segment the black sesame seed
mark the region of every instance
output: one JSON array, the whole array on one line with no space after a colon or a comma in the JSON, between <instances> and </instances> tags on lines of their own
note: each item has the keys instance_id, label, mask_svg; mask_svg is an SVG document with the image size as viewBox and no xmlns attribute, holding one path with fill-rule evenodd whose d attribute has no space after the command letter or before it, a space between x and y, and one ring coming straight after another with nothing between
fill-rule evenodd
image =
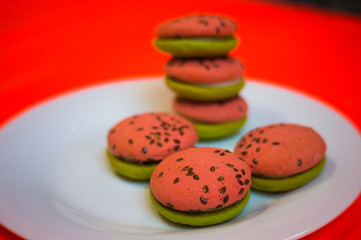
<instances>
[{"instance_id":1,"label":"black sesame seed","mask_svg":"<svg viewBox=\"0 0 361 240\"><path fill-rule=\"evenodd\" d=\"M178 139L174 139L173 141L178 144L180 143L180 140Z\"/></svg>"},{"instance_id":2,"label":"black sesame seed","mask_svg":"<svg viewBox=\"0 0 361 240\"><path fill-rule=\"evenodd\" d=\"M259 152L260 151L260 147L258 147L257 149L256 147L256 152Z\"/></svg>"},{"instance_id":3,"label":"black sesame seed","mask_svg":"<svg viewBox=\"0 0 361 240\"><path fill-rule=\"evenodd\" d=\"M199 176L197 175L193 175L193 177L195 180L199 180Z\"/></svg>"},{"instance_id":4,"label":"black sesame seed","mask_svg":"<svg viewBox=\"0 0 361 240\"><path fill-rule=\"evenodd\" d=\"M237 182L242 186L245 184L241 181L243 180L237 179Z\"/></svg>"},{"instance_id":5,"label":"black sesame seed","mask_svg":"<svg viewBox=\"0 0 361 240\"><path fill-rule=\"evenodd\" d=\"M166 132L165 131L164 135L169 136L170 136L170 133Z\"/></svg>"},{"instance_id":6,"label":"black sesame seed","mask_svg":"<svg viewBox=\"0 0 361 240\"><path fill-rule=\"evenodd\" d=\"M142 151L145 155L147 152L147 148L145 147L144 148L143 146Z\"/></svg>"},{"instance_id":7,"label":"black sesame seed","mask_svg":"<svg viewBox=\"0 0 361 240\"><path fill-rule=\"evenodd\" d=\"M186 171L189 167L190 166L185 166L185 167L180 170L182 171Z\"/></svg>"},{"instance_id":8,"label":"black sesame seed","mask_svg":"<svg viewBox=\"0 0 361 240\"><path fill-rule=\"evenodd\" d=\"M158 178L162 177L163 176L163 172L160 172L158 176Z\"/></svg>"},{"instance_id":9,"label":"black sesame seed","mask_svg":"<svg viewBox=\"0 0 361 240\"><path fill-rule=\"evenodd\" d=\"M163 146L161 142L157 142L156 145L160 147L162 147Z\"/></svg>"},{"instance_id":10,"label":"black sesame seed","mask_svg":"<svg viewBox=\"0 0 361 240\"><path fill-rule=\"evenodd\" d=\"M178 158L178 159L174 161L179 162L183 160L185 158Z\"/></svg>"},{"instance_id":11,"label":"black sesame seed","mask_svg":"<svg viewBox=\"0 0 361 240\"><path fill-rule=\"evenodd\" d=\"M141 131L145 129L143 128L138 128L137 131Z\"/></svg>"},{"instance_id":12,"label":"black sesame seed","mask_svg":"<svg viewBox=\"0 0 361 240\"><path fill-rule=\"evenodd\" d=\"M236 177L237 178L241 178L243 176L240 174L236 174L235 178Z\"/></svg>"},{"instance_id":13,"label":"black sesame seed","mask_svg":"<svg viewBox=\"0 0 361 240\"><path fill-rule=\"evenodd\" d=\"M223 201L224 204L228 202L229 198L228 194L224 196Z\"/></svg>"},{"instance_id":14,"label":"black sesame seed","mask_svg":"<svg viewBox=\"0 0 361 240\"><path fill-rule=\"evenodd\" d=\"M272 145L280 145L280 143L278 142L273 142Z\"/></svg>"},{"instance_id":15,"label":"black sesame seed","mask_svg":"<svg viewBox=\"0 0 361 240\"><path fill-rule=\"evenodd\" d=\"M130 125L134 124L134 121L130 121L129 123Z\"/></svg>"},{"instance_id":16,"label":"black sesame seed","mask_svg":"<svg viewBox=\"0 0 361 240\"><path fill-rule=\"evenodd\" d=\"M173 184L177 184L179 181L179 177L178 177L174 179Z\"/></svg>"},{"instance_id":17,"label":"black sesame seed","mask_svg":"<svg viewBox=\"0 0 361 240\"><path fill-rule=\"evenodd\" d=\"M224 156L226 154L223 152L219 154L221 155L219 156Z\"/></svg>"},{"instance_id":18,"label":"black sesame seed","mask_svg":"<svg viewBox=\"0 0 361 240\"><path fill-rule=\"evenodd\" d=\"M241 169L242 176L243 175L247 174L246 173L244 169Z\"/></svg>"},{"instance_id":19,"label":"black sesame seed","mask_svg":"<svg viewBox=\"0 0 361 240\"><path fill-rule=\"evenodd\" d=\"M265 143L269 140L267 139L266 138L262 140L262 143Z\"/></svg>"},{"instance_id":20,"label":"black sesame seed","mask_svg":"<svg viewBox=\"0 0 361 240\"><path fill-rule=\"evenodd\" d=\"M244 192L244 188L241 188L239 191L239 195L240 195Z\"/></svg>"},{"instance_id":21,"label":"black sesame seed","mask_svg":"<svg viewBox=\"0 0 361 240\"><path fill-rule=\"evenodd\" d=\"M165 137L164 140L165 143L169 141L169 138Z\"/></svg>"},{"instance_id":22,"label":"black sesame seed","mask_svg":"<svg viewBox=\"0 0 361 240\"><path fill-rule=\"evenodd\" d=\"M240 148L242 148L245 144L246 143L242 143L237 146Z\"/></svg>"},{"instance_id":23,"label":"black sesame seed","mask_svg":"<svg viewBox=\"0 0 361 240\"><path fill-rule=\"evenodd\" d=\"M152 129L158 129L160 127L154 126L153 125Z\"/></svg>"},{"instance_id":24,"label":"black sesame seed","mask_svg":"<svg viewBox=\"0 0 361 240\"><path fill-rule=\"evenodd\" d=\"M192 172L193 170L193 168L189 168L188 171L188 172Z\"/></svg>"},{"instance_id":25,"label":"black sesame seed","mask_svg":"<svg viewBox=\"0 0 361 240\"><path fill-rule=\"evenodd\" d=\"M253 158L252 161L256 166L258 163L258 162L256 158Z\"/></svg>"},{"instance_id":26,"label":"black sesame seed","mask_svg":"<svg viewBox=\"0 0 361 240\"><path fill-rule=\"evenodd\" d=\"M204 20L200 20L199 22L198 20L198 23L203 24L205 26L209 25L208 24L208 22Z\"/></svg>"},{"instance_id":27,"label":"black sesame seed","mask_svg":"<svg viewBox=\"0 0 361 240\"><path fill-rule=\"evenodd\" d=\"M128 142L130 145L134 143L135 142L131 139L128 139Z\"/></svg>"},{"instance_id":28,"label":"black sesame seed","mask_svg":"<svg viewBox=\"0 0 361 240\"><path fill-rule=\"evenodd\" d=\"M302 165L302 161L303 160L299 159L297 161L297 166L301 166Z\"/></svg>"},{"instance_id":29,"label":"black sesame seed","mask_svg":"<svg viewBox=\"0 0 361 240\"><path fill-rule=\"evenodd\" d=\"M247 178L244 182L245 185L248 185L249 184L249 180Z\"/></svg>"},{"instance_id":30,"label":"black sesame seed","mask_svg":"<svg viewBox=\"0 0 361 240\"><path fill-rule=\"evenodd\" d=\"M178 145L177 145L173 148L175 152L176 151L178 150L180 146Z\"/></svg>"},{"instance_id":31,"label":"black sesame seed","mask_svg":"<svg viewBox=\"0 0 361 240\"><path fill-rule=\"evenodd\" d=\"M116 145L114 145L116 144L112 145L112 150L115 150L116 149Z\"/></svg>"},{"instance_id":32,"label":"black sesame seed","mask_svg":"<svg viewBox=\"0 0 361 240\"><path fill-rule=\"evenodd\" d=\"M224 177L223 176L219 176L218 179L218 181L220 181L224 180Z\"/></svg>"},{"instance_id":33,"label":"black sesame seed","mask_svg":"<svg viewBox=\"0 0 361 240\"><path fill-rule=\"evenodd\" d=\"M224 194L226 191L226 186L224 186L219 190L221 194Z\"/></svg>"},{"instance_id":34,"label":"black sesame seed","mask_svg":"<svg viewBox=\"0 0 361 240\"><path fill-rule=\"evenodd\" d=\"M213 165L210 169L211 172L214 172L215 171L215 167Z\"/></svg>"},{"instance_id":35,"label":"black sesame seed","mask_svg":"<svg viewBox=\"0 0 361 240\"><path fill-rule=\"evenodd\" d=\"M203 192L206 193L210 190L209 189L207 185L206 184L203 188Z\"/></svg>"},{"instance_id":36,"label":"black sesame seed","mask_svg":"<svg viewBox=\"0 0 361 240\"><path fill-rule=\"evenodd\" d=\"M232 169L236 172L240 171L236 168L234 168Z\"/></svg>"},{"instance_id":37,"label":"black sesame seed","mask_svg":"<svg viewBox=\"0 0 361 240\"><path fill-rule=\"evenodd\" d=\"M153 138L152 141L151 139L149 143L152 145L155 141Z\"/></svg>"},{"instance_id":38,"label":"black sesame seed","mask_svg":"<svg viewBox=\"0 0 361 240\"><path fill-rule=\"evenodd\" d=\"M185 175L187 176L191 176L194 175L194 172L189 172Z\"/></svg>"},{"instance_id":39,"label":"black sesame seed","mask_svg":"<svg viewBox=\"0 0 361 240\"><path fill-rule=\"evenodd\" d=\"M227 163L226 165L229 167L232 167L233 169L234 165L232 164Z\"/></svg>"},{"instance_id":40,"label":"black sesame seed","mask_svg":"<svg viewBox=\"0 0 361 240\"><path fill-rule=\"evenodd\" d=\"M224 29L226 27L226 23L224 22L220 22L221 25Z\"/></svg>"},{"instance_id":41,"label":"black sesame seed","mask_svg":"<svg viewBox=\"0 0 361 240\"><path fill-rule=\"evenodd\" d=\"M216 206L216 209L218 209L222 207L224 205L220 204Z\"/></svg>"},{"instance_id":42,"label":"black sesame seed","mask_svg":"<svg viewBox=\"0 0 361 240\"><path fill-rule=\"evenodd\" d=\"M147 135L144 137L147 139L151 139L151 136Z\"/></svg>"},{"instance_id":43,"label":"black sesame seed","mask_svg":"<svg viewBox=\"0 0 361 240\"><path fill-rule=\"evenodd\" d=\"M247 151L242 151L241 154L243 155L247 155Z\"/></svg>"},{"instance_id":44,"label":"black sesame seed","mask_svg":"<svg viewBox=\"0 0 361 240\"><path fill-rule=\"evenodd\" d=\"M200 200L202 204L207 204L207 200L203 197L201 195Z\"/></svg>"},{"instance_id":45,"label":"black sesame seed","mask_svg":"<svg viewBox=\"0 0 361 240\"><path fill-rule=\"evenodd\" d=\"M260 134L264 133L264 130L260 130L259 133Z\"/></svg>"},{"instance_id":46,"label":"black sesame seed","mask_svg":"<svg viewBox=\"0 0 361 240\"><path fill-rule=\"evenodd\" d=\"M220 153L220 150L215 150L214 153Z\"/></svg>"},{"instance_id":47,"label":"black sesame seed","mask_svg":"<svg viewBox=\"0 0 361 240\"><path fill-rule=\"evenodd\" d=\"M171 203L166 203L167 207L171 208L175 208L174 207Z\"/></svg>"}]
</instances>

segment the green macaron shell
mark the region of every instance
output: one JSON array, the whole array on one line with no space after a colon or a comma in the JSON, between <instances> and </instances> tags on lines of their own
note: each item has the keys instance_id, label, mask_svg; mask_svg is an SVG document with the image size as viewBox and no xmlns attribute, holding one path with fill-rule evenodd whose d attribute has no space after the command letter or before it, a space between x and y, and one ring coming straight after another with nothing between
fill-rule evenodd
<instances>
[{"instance_id":1,"label":"green macaron shell","mask_svg":"<svg viewBox=\"0 0 361 240\"><path fill-rule=\"evenodd\" d=\"M170 54L176 57L212 57L223 56L227 55L229 51L236 47L237 43L237 39L233 37L225 37L223 38L207 38L206 40L191 38L160 38L155 40L154 43L157 48L162 51Z\"/></svg>"},{"instance_id":2,"label":"green macaron shell","mask_svg":"<svg viewBox=\"0 0 361 240\"><path fill-rule=\"evenodd\" d=\"M319 163L310 169L301 173L295 174L287 177L281 178L266 178L258 176L252 176L252 184L251 188L255 190L265 191L270 192L281 192L291 190L299 187L307 183L319 175L323 168L327 159L324 157Z\"/></svg>"},{"instance_id":3,"label":"green macaron shell","mask_svg":"<svg viewBox=\"0 0 361 240\"><path fill-rule=\"evenodd\" d=\"M223 138L231 135L236 133L245 123L248 117L244 117L238 120L220 123L211 123L197 122L193 122L193 123L198 134L199 140L213 140Z\"/></svg>"},{"instance_id":4,"label":"green macaron shell","mask_svg":"<svg viewBox=\"0 0 361 240\"><path fill-rule=\"evenodd\" d=\"M203 212L191 213L193 212L178 211L167 207L160 203L154 196L150 190L150 197L153 204L160 214L171 221L186 225L195 226L206 226L218 224L226 221L236 216L244 209L248 202L250 195L250 191L247 192L243 199L238 202L227 207L219 210Z\"/></svg>"},{"instance_id":5,"label":"green macaron shell","mask_svg":"<svg viewBox=\"0 0 361 240\"><path fill-rule=\"evenodd\" d=\"M117 173L128 178L135 180L149 180L153 171L158 164L159 163L143 164L139 164L121 160L121 159L117 158L110 153L108 149L107 150L107 155L111 165L112 169Z\"/></svg>"},{"instance_id":6,"label":"green macaron shell","mask_svg":"<svg viewBox=\"0 0 361 240\"><path fill-rule=\"evenodd\" d=\"M190 100L207 102L208 101L215 101L227 99L236 96L243 87L245 83L243 79L240 81L229 85L215 86L208 86L192 84L179 81L171 77L166 76L165 81L167 86L179 96Z\"/></svg>"}]
</instances>

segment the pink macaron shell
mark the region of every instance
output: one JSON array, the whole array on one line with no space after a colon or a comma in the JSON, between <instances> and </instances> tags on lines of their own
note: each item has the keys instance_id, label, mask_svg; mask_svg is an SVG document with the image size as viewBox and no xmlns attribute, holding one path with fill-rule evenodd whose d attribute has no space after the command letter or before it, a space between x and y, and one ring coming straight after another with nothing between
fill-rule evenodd
<instances>
[{"instance_id":1,"label":"pink macaron shell","mask_svg":"<svg viewBox=\"0 0 361 240\"><path fill-rule=\"evenodd\" d=\"M237 155L225 149L209 147L194 147L173 154L166 158L157 166L152 175L150 181L150 187L152 192L156 199L164 205L182 211L205 211L218 209L226 207L242 199L251 186L251 171L248 165L239 159Z\"/></svg>"},{"instance_id":2,"label":"pink macaron shell","mask_svg":"<svg viewBox=\"0 0 361 240\"><path fill-rule=\"evenodd\" d=\"M294 124L272 124L251 131L245 134L237 143L235 147L235 153L239 155L243 160L249 164L254 174L276 177L282 176L286 176L299 173L309 169L321 161L325 155L326 148L326 144L320 135L311 128L305 126Z\"/></svg>"},{"instance_id":3,"label":"pink macaron shell","mask_svg":"<svg viewBox=\"0 0 361 240\"><path fill-rule=\"evenodd\" d=\"M173 109L181 115L192 120L201 122L214 123L219 123L238 120L247 116L248 109L248 105L244 99L240 96L238 96L233 98L221 101L213 102L197 102L188 100L178 97L174 98L173 103Z\"/></svg>"},{"instance_id":4,"label":"pink macaron shell","mask_svg":"<svg viewBox=\"0 0 361 240\"><path fill-rule=\"evenodd\" d=\"M194 146L198 139L198 136L192 123L181 117L173 114L158 112L153 113L145 113L126 118L118 123L109 130L107 138L109 151L115 156L127 159L136 162L159 161L170 154L183 149Z\"/></svg>"},{"instance_id":5,"label":"pink macaron shell","mask_svg":"<svg viewBox=\"0 0 361 240\"><path fill-rule=\"evenodd\" d=\"M165 70L168 76L172 77L185 82L207 84L219 83L224 82L231 81L242 78L244 70L243 63L236 58L227 56L227 57L218 58L200 59L187 59L173 58L168 61L165 66Z\"/></svg>"},{"instance_id":6,"label":"pink macaron shell","mask_svg":"<svg viewBox=\"0 0 361 240\"><path fill-rule=\"evenodd\" d=\"M233 21L228 18L220 16L195 15L193 16L189 16L165 22L159 26L156 30L156 35L160 38L190 37L215 37L232 36L237 30L237 26L234 21Z\"/></svg>"}]
</instances>

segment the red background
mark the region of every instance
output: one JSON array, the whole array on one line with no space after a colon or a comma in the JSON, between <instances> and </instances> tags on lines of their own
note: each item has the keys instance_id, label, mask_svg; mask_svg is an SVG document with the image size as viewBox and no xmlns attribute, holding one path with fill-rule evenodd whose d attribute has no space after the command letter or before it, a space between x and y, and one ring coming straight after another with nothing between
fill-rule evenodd
<instances>
[{"instance_id":1,"label":"red background","mask_svg":"<svg viewBox=\"0 0 361 240\"><path fill-rule=\"evenodd\" d=\"M161 22L181 15L199 13L217 13L232 17L240 26L237 35L241 40L240 46L230 54L242 60L246 68L246 78L254 78L286 86L307 93L331 105L342 113L360 129L361 125L360 109L361 105L360 85L361 75L361 18L355 15L303 6L257 1L214 0L150 1L61 1L0 1L0 127L25 110L33 105L60 93L90 85L131 77L164 75L164 63L170 57L155 50L150 42L155 38L154 31L157 25ZM360 197L343 213L329 224L306 237L305 239L361 239L361 221L359 220L361 201ZM18 239L18 237L0 226L0 239Z\"/></svg>"}]
</instances>

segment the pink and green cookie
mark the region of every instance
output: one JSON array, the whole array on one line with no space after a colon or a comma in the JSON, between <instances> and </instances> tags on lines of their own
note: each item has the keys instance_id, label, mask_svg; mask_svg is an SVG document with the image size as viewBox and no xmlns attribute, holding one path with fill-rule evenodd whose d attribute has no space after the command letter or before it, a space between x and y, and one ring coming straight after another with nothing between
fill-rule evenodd
<instances>
[{"instance_id":1,"label":"pink and green cookie","mask_svg":"<svg viewBox=\"0 0 361 240\"><path fill-rule=\"evenodd\" d=\"M150 195L153 204L160 214L172 221L183 224L195 226L204 226L217 224L228 220L239 214L247 204L250 195L251 177L251 171L249 167L245 162L241 161L237 155L225 149L209 147L193 147L170 155L161 162L155 169L152 174L150 181Z\"/></svg>"},{"instance_id":2,"label":"pink and green cookie","mask_svg":"<svg viewBox=\"0 0 361 240\"><path fill-rule=\"evenodd\" d=\"M287 123L289 124L273 124L260 127L250 131L243 136L236 144L234 152L252 168L252 179L253 183L252 188L263 191L274 192L285 191L294 189L303 185L315 178L323 169L325 161L326 144L321 136L313 129L309 127L296 124Z\"/></svg>"},{"instance_id":3,"label":"pink and green cookie","mask_svg":"<svg viewBox=\"0 0 361 240\"><path fill-rule=\"evenodd\" d=\"M108 146L107 153L112 169L117 173L130 179L143 180L148 180L155 167L166 157L171 154L178 151L194 146L198 139L197 133L192 123L182 117L172 114L160 112L148 112L141 114L135 115L124 119L119 122L110 129L107 136L107 140Z\"/></svg>"},{"instance_id":4,"label":"pink and green cookie","mask_svg":"<svg viewBox=\"0 0 361 240\"><path fill-rule=\"evenodd\" d=\"M235 58L227 56L226 57L210 58L194 58L190 59L172 58L166 63L165 70L167 75L166 78L166 85L179 96L186 99L197 101L206 101L204 102L223 100L237 96L239 91L243 88L244 84L243 76L244 68L242 62Z\"/></svg>"},{"instance_id":5,"label":"pink and green cookie","mask_svg":"<svg viewBox=\"0 0 361 240\"><path fill-rule=\"evenodd\" d=\"M235 22L228 18L222 16L204 15L194 15L180 18L165 22L158 27L156 31L157 38L154 43L157 48L162 51L177 57L211 57L224 56L237 45L237 39L232 35L238 30Z\"/></svg>"},{"instance_id":6,"label":"pink and green cookie","mask_svg":"<svg viewBox=\"0 0 361 240\"><path fill-rule=\"evenodd\" d=\"M176 97L173 102L173 107L178 114L192 121L198 133L200 140L211 140L226 137L235 133L243 126L247 119L248 105L244 99L240 95L229 99L213 102L199 102L187 100L180 97Z\"/></svg>"}]
</instances>

